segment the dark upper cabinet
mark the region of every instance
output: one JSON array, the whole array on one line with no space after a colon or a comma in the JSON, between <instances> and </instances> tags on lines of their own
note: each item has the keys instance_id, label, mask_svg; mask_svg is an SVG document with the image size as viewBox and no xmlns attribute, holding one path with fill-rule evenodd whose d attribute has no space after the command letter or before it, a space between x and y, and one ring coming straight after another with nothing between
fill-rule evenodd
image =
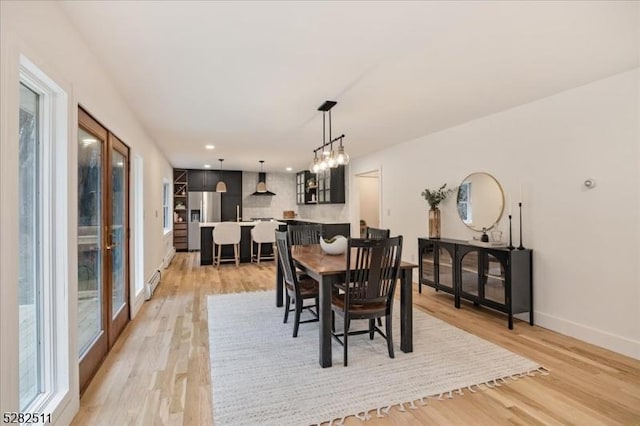
<instances>
[{"instance_id":1,"label":"dark upper cabinet","mask_svg":"<svg viewBox=\"0 0 640 426\"><path fill-rule=\"evenodd\" d=\"M242 195L242 171L225 171L221 173L224 181L227 186L227 193L235 195Z\"/></svg>"},{"instance_id":2,"label":"dark upper cabinet","mask_svg":"<svg viewBox=\"0 0 640 426\"><path fill-rule=\"evenodd\" d=\"M307 171L302 171L296 174L296 200L297 204L336 204L345 203L345 166L340 166L333 169L328 169L324 171L314 174Z\"/></svg>"},{"instance_id":3,"label":"dark upper cabinet","mask_svg":"<svg viewBox=\"0 0 640 426\"><path fill-rule=\"evenodd\" d=\"M216 170L207 170L204 174L204 191L215 191L216 185L220 180L220 172Z\"/></svg>"},{"instance_id":4,"label":"dark upper cabinet","mask_svg":"<svg viewBox=\"0 0 640 426\"><path fill-rule=\"evenodd\" d=\"M298 205L307 204L317 204L317 186L316 175L308 171L301 171L296 174L296 202Z\"/></svg>"},{"instance_id":5,"label":"dark upper cabinet","mask_svg":"<svg viewBox=\"0 0 640 426\"><path fill-rule=\"evenodd\" d=\"M188 173L189 191L207 191L214 192L217 184L222 179L227 185L227 192L231 194L236 194L241 195L242 191L242 172L240 171L200 170L189 170Z\"/></svg>"},{"instance_id":6,"label":"dark upper cabinet","mask_svg":"<svg viewBox=\"0 0 640 426\"><path fill-rule=\"evenodd\" d=\"M205 191L205 170L188 170L188 191Z\"/></svg>"},{"instance_id":7,"label":"dark upper cabinet","mask_svg":"<svg viewBox=\"0 0 640 426\"><path fill-rule=\"evenodd\" d=\"M317 174L317 195L318 203L323 204L345 203L345 166L340 166L334 169L329 168L324 171Z\"/></svg>"}]
</instances>

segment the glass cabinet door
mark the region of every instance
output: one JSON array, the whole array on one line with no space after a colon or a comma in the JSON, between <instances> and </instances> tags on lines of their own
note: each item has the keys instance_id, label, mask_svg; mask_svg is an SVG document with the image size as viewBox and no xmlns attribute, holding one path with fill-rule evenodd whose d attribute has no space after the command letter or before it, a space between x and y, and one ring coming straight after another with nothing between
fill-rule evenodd
<instances>
[{"instance_id":1,"label":"glass cabinet door","mask_svg":"<svg viewBox=\"0 0 640 426\"><path fill-rule=\"evenodd\" d=\"M422 272L422 279L434 284L435 280L435 255L434 246L431 245L423 249L421 256Z\"/></svg>"},{"instance_id":2,"label":"glass cabinet door","mask_svg":"<svg viewBox=\"0 0 640 426\"><path fill-rule=\"evenodd\" d=\"M506 270L504 264L497 258L491 254L487 254L483 270L484 299L493 301L502 304L506 303L505 296L505 288Z\"/></svg>"},{"instance_id":3,"label":"glass cabinet door","mask_svg":"<svg viewBox=\"0 0 640 426\"><path fill-rule=\"evenodd\" d=\"M452 252L447 249L443 247L439 247L438 256L438 282L440 287L446 287L453 290L454 286L453 259Z\"/></svg>"},{"instance_id":4,"label":"glass cabinet door","mask_svg":"<svg viewBox=\"0 0 640 426\"><path fill-rule=\"evenodd\" d=\"M479 251L471 251L462 256L460 265L461 271L460 280L462 292L472 295L477 296L479 295Z\"/></svg>"}]
</instances>

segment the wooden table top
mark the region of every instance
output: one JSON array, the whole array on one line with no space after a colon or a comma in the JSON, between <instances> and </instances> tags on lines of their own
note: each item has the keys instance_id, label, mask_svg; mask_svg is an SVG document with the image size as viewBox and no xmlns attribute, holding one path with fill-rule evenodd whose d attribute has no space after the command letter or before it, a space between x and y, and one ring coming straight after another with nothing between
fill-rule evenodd
<instances>
[{"instance_id":1,"label":"wooden table top","mask_svg":"<svg viewBox=\"0 0 640 426\"><path fill-rule=\"evenodd\" d=\"M346 253L338 255L330 255L325 253L321 248L319 244L313 245L293 245L291 251L293 259L306 268L316 272L320 275L330 275L346 272ZM418 265L412 263L401 261L400 269L407 269L416 268Z\"/></svg>"}]
</instances>

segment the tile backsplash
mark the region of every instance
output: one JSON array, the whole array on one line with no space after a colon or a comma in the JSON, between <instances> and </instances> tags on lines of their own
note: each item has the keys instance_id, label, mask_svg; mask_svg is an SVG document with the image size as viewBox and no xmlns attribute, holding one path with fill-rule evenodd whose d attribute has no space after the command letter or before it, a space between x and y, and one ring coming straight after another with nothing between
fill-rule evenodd
<instances>
[{"instance_id":1,"label":"tile backsplash","mask_svg":"<svg viewBox=\"0 0 640 426\"><path fill-rule=\"evenodd\" d=\"M242 176L243 182L243 220L249 220L252 218L282 218L283 210L291 210L298 211L296 203L295 190L295 173L266 173L266 185L268 190L276 194L273 196L255 196L250 194L255 193L258 180L258 173L244 171Z\"/></svg>"},{"instance_id":2,"label":"tile backsplash","mask_svg":"<svg viewBox=\"0 0 640 426\"><path fill-rule=\"evenodd\" d=\"M348 222L348 204L306 205L296 205L295 173L266 173L266 185L268 190L277 195L271 196L255 196L250 194L255 192L258 181L258 173L243 171L243 220L249 220L253 218L270 218L281 219L285 210L294 210L297 214L297 218L331 222Z\"/></svg>"}]
</instances>

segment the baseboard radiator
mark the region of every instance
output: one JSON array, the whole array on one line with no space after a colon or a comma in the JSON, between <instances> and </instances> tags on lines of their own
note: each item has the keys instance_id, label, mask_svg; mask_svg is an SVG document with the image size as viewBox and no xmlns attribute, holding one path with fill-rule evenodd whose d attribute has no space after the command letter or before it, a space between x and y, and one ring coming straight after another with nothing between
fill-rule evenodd
<instances>
[{"instance_id":1,"label":"baseboard radiator","mask_svg":"<svg viewBox=\"0 0 640 426\"><path fill-rule=\"evenodd\" d=\"M150 300L154 292L161 280L161 273L159 269L157 269L147 281L145 284L145 300Z\"/></svg>"},{"instance_id":2,"label":"baseboard radiator","mask_svg":"<svg viewBox=\"0 0 640 426\"><path fill-rule=\"evenodd\" d=\"M170 251L166 254L163 260L163 264L162 265L164 269L167 269L168 268L176 253L176 251L175 247L172 247Z\"/></svg>"}]
</instances>

